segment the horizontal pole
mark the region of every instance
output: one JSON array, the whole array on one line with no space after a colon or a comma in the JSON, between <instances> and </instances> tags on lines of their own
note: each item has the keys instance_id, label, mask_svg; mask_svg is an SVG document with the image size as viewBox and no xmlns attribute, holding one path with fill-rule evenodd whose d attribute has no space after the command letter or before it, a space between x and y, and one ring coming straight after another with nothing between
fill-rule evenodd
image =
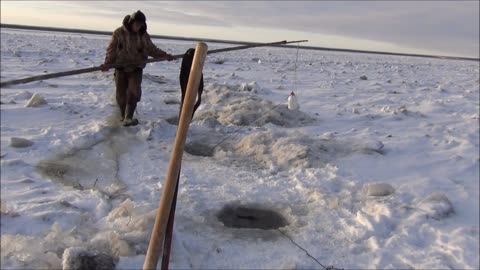
<instances>
[{"instance_id":1,"label":"horizontal pole","mask_svg":"<svg viewBox=\"0 0 480 270\"><path fill-rule=\"evenodd\" d=\"M40 26L21 25L15 24L6 24L0 23L0 28L5 28L26 30L37 31L59 32L64 33L77 33L82 34L103 35L110 36L114 33L111 31L103 31L82 29L50 27ZM151 39L175 40L182 41L189 41L209 43L233 44L236 45L249 45L256 44L256 42L240 41L230 40L214 39L208 38L186 37L175 36L161 35L156 35L150 34Z\"/></svg>"},{"instance_id":2,"label":"horizontal pole","mask_svg":"<svg viewBox=\"0 0 480 270\"><path fill-rule=\"evenodd\" d=\"M36 81L68 76L75 75L92 72L101 70L104 68L122 68L134 65L139 65L144 64L150 62L144 61L141 62L133 63L126 65L111 64L109 65L101 65L88 68L79 69L53 73L35 76L25 78L21 79L6 81L0 83L0 87L4 87L13 85L22 84L28 83ZM163 58L157 58L155 62L165 61L169 59L165 57ZM184 55L175 55L174 57L178 58L182 58Z\"/></svg>"},{"instance_id":3,"label":"horizontal pole","mask_svg":"<svg viewBox=\"0 0 480 270\"><path fill-rule=\"evenodd\" d=\"M143 61L135 62L121 65L119 64L101 65L88 68L67 71L47 74L29 77L21 79L6 81L0 83L0 87L4 87L13 85L22 84L28 83L36 81L68 76L75 75L97 71L101 70L104 68L122 68L141 65L149 63L165 61L168 60L168 57L163 57L161 58L154 58ZM300 41L283 41L267 43L256 43L252 44L220 49L209 51L208 54L216 53L239 50L257 47L270 46L293 43L305 42L308 40L302 40ZM178 59L183 58L183 54L178 54L173 56Z\"/></svg>"},{"instance_id":4,"label":"horizontal pole","mask_svg":"<svg viewBox=\"0 0 480 270\"><path fill-rule=\"evenodd\" d=\"M308 42L308 40L300 40L298 41L283 41L268 43L257 43L246 45L235 47L227 48L212 50L208 51L208 54L212 54L217 53L230 51L239 50L257 47L274 46L278 46L286 44L295 43Z\"/></svg>"},{"instance_id":5,"label":"horizontal pole","mask_svg":"<svg viewBox=\"0 0 480 270\"><path fill-rule=\"evenodd\" d=\"M399 53L393 52L374 51L364 50L349 49L335 48L322 47L306 46L286 45L284 46L274 46L272 47L292 48L306 50L328 51L335 52L355 53L366 54L382 55L395 56L399 56L416 57L427 58L442 59L449 60L472 61L480 61L480 58L461 57L453 56L430 55L422 54Z\"/></svg>"},{"instance_id":6,"label":"horizontal pole","mask_svg":"<svg viewBox=\"0 0 480 270\"><path fill-rule=\"evenodd\" d=\"M480 58L452 56L417 54L413 54L394 52L385 52L379 51L361 50L341 48L334 48L314 46L298 46L300 47L289 45L274 45L274 47L293 48L297 48L305 50L312 50L327 51L351 53L373 54L380 55L405 56L414 57L430 58L451 60L472 61L480 61ZM35 26L11 24L0 24L0 28L7 28L40 31L46 31L87 34L102 35L112 35L112 32L80 29ZM256 44L253 42L239 41L215 39L202 38L159 35L150 35L151 38L169 40L189 41L230 44L247 45Z\"/></svg>"}]
</instances>

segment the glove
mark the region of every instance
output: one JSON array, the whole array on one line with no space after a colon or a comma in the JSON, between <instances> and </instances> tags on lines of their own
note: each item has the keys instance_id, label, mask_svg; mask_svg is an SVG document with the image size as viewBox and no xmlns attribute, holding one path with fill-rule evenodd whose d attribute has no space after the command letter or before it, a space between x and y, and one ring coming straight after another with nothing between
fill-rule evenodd
<instances>
[{"instance_id":1,"label":"glove","mask_svg":"<svg viewBox=\"0 0 480 270\"><path fill-rule=\"evenodd\" d=\"M106 66L109 64L102 64L101 67L101 71L103 72L107 72L109 69L110 68Z\"/></svg>"},{"instance_id":2,"label":"glove","mask_svg":"<svg viewBox=\"0 0 480 270\"><path fill-rule=\"evenodd\" d=\"M175 56L171 55L172 54L168 54L164 57L167 57L167 61L171 61L176 60Z\"/></svg>"}]
</instances>

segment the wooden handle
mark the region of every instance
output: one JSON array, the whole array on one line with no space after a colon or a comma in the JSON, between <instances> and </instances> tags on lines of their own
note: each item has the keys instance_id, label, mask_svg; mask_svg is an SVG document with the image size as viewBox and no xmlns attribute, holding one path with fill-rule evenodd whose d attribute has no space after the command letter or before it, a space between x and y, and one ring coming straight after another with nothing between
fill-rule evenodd
<instances>
[{"instance_id":1,"label":"wooden handle","mask_svg":"<svg viewBox=\"0 0 480 270\"><path fill-rule=\"evenodd\" d=\"M187 86L186 93L177 131L177 133L163 189L152 232L148 249L143 267L144 270L156 269L159 257L163 254L163 244L169 215L177 181L188 130L201 77L204 63L209 46L201 42L196 45L195 53Z\"/></svg>"}]
</instances>

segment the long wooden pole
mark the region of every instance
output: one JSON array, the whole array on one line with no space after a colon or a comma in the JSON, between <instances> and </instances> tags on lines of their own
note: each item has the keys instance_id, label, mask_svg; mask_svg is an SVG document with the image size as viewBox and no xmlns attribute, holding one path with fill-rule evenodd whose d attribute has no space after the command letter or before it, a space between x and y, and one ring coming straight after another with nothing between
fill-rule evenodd
<instances>
[{"instance_id":1,"label":"long wooden pole","mask_svg":"<svg viewBox=\"0 0 480 270\"><path fill-rule=\"evenodd\" d=\"M175 215L177 197L179 185L179 180L177 176L177 183L173 199L169 217L165 234L165 237L163 249L163 254L161 264L161 270L167 270L169 269L169 265L171 246L172 241L173 237L173 231ZM180 172L179 170L179 174L180 176Z\"/></svg>"},{"instance_id":2,"label":"long wooden pole","mask_svg":"<svg viewBox=\"0 0 480 270\"><path fill-rule=\"evenodd\" d=\"M164 185L152 232L148 249L143 267L144 270L156 269L159 257L162 255L166 228L175 190L177 183L177 179L180 167L188 130L200 81L204 64L208 49L207 44L201 42L197 44L189 78L187 86L184 106L182 106L182 112L179 120L179 124L177 129L177 133Z\"/></svg>"},{"instance_id":3,"label":"long wooden pole","mask_svg":"<svg viewBox=\"0 0 480 270\"><path fill-rule=\"evenodd\" d=\"M137 66L149 63L165 61L169 59L166 57L161 58L154 58L143 61L125 64L119 64L101 65L88 68L46 74L19 79L0 82L0 87L5 87L13 85L22 84L43 80L54 78L69 76L92 72L101 70L105 67L110 69L113 68L121 68L131 66ZM308 40L302 40L298 41L283 41L267 43L259 43L226 48L209 51L208 54L239 50L257 47L271 46L275 46L293 43L305 42ZM179 59L183 57L183 53L178 55L174 55L175 59Z\"/></svg>"}]
</instances>

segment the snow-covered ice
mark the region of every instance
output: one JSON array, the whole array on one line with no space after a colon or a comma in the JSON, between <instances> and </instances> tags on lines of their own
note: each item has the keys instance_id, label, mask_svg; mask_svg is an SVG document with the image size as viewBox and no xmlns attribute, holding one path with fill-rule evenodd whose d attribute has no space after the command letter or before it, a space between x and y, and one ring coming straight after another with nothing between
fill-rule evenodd
<instances>
[{"instance_id":1,"label":"snow-covered ice","mask_svg":"<svg viewBox=\"0 0 480 270\"><path fill-rule=\"evenodd\" d=\"M479 269L479 62L406 57L335 53L301 50L297 64L294 50L278 48L256 48L247 50L209 55L204 66L205 89L202 103L190 127L181 172L170 269L323 269L293 241L324 265L345 268ZM139 126L127 128L121 127L114 99L113 73L95 72L1 88L1 269L58 269L83 251L112 258L118 269L138 269L142 267L175 136L180 94L179 82L180 60L150 64L144 69L143 95L138 107ZM1 29L1 81L42 74L101 65L110 36L23 31ZM250 224L267 210L273 211L283 223L276 229L239 228L222 222L224 210L241 209L237 217ZM173 54L182 54L196 43L153 40L159 47ZM300 107L298 111L287 110L287 100L293 85ZM44 99L39 106L25 106L35 98ZM22 139L29 147L14 147L11 143ZM209 44L211 50L225 45ZM295 64L298 78L294 82Z\"/></svg>"}]
</instances>

